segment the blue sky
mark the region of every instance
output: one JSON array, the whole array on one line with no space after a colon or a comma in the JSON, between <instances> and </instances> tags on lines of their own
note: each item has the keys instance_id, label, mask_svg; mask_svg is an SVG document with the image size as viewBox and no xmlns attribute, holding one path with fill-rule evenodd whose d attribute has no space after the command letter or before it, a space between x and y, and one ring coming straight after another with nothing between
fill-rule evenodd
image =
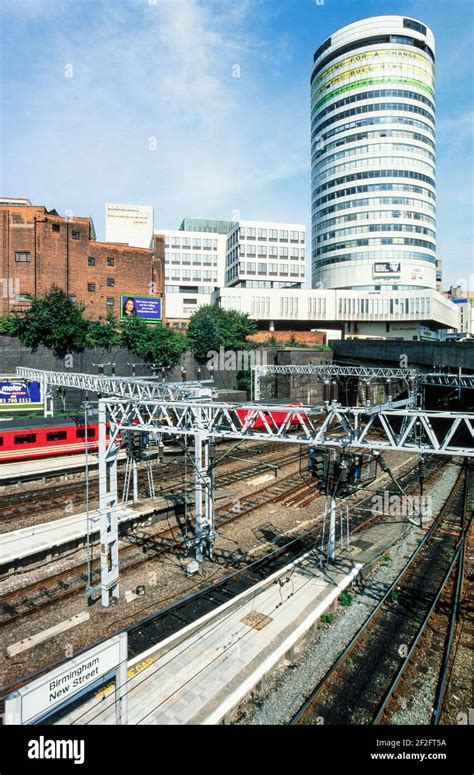
<instances>
[{"instance_id":1,"label":"blue sky","mask_svg":"<svg viewBox=\"0 0 474 775\"><path fill-rule=\"evenodd\" d=\"M239 213L242 218L298 222L310 225L310 131L309 82L312 54L321 42L337 28L370 15L402 14L423 20L435 31L437 50L438 255L444 261L444 288L474 273L472 246L472 156L473 82L472 75L473 3L465 0L323 0L241 0L0 0L0 22L3 34L2 64L1 195L28 197L37 204L94 218L98 239L104 239L104 211L106 201L153 204L156 227L177 228L183 216L231 219Z\"/></svg>"}]
</instances>

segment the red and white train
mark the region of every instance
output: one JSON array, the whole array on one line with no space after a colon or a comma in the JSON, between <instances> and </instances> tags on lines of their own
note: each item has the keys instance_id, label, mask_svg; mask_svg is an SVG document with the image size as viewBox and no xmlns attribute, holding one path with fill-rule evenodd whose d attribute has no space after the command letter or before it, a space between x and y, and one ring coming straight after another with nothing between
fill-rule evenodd
<instances>
[{"instance_id":1,"label":"red and white train","mask_svg":"<svg viewBox=\"0 0 474 775\"><path fill-rule=\"evenodd\" d=\"M0 423L0 463L83 453L85 452L86 429L83 416L73 416L65 418L56 417L48 418L19 418ZM275 403L275 410L265 410L265 420L258 414L250 425L250 430L256 431L263 430L266 422L271 428L280 427L287 416L285 406L302 406L300 402L289 402L285 404ZM98 423L96 417L91 416L87 426L87 439L88 451L95 452L98 446ZM252 409L245 407L236 410L240 423L245 422ZM291 423L294 427L301 423L296 414ZM266 404L274 402L261 402Z\"/></svg>"},{"instance_id":2,"label":"red and white train","mask_svg":"<svg viewBox=\"0 0 474 775\"><path fill-rule=\"evenodd\" d=\"M0 463L80 453L85 452L86 429L83 416L63 418L19 418L0 423ZM98 442L98 424L96 419L91 419L87 426L87 443L89 452L97 450Z\"/></svg>"}]
</instances>

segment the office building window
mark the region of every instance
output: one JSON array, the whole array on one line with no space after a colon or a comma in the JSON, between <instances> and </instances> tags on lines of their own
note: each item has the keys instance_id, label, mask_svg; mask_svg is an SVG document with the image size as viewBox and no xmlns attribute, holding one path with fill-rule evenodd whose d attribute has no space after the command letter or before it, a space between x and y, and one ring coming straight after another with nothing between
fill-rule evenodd
<instances>
[{"instance_id":1,"label":"office building window","mask_svg":"<svg viewBox=\"0 0 474 775\"><path fill-rule=\"evenodd\" d=\"M114 258L109 257L108 259L107 257L107 266L114 266L115 262Z\"/></svg>"},{"instance_id":2,"label":"office building window","mask_svg":"<svg viewBox=\"0 0 474 775\"><path fill-rule=\"evenodd\" d=\"M91 257L88 257L88 265L90 266L94 266L96 265L96 261L95 258Z\"/></svg>"},{"instance_id":3,"label":"office building window","mask_svg":"<svg viewBox=\"0 0 474 775\"><path fill-rule=\"evenodd\" d=\"M96 288L95 283L88 283L87 286L88 291L91 292L95 292Z\"/></svg>"},{"instance_id":4,"label":"office building window","mask_svg":"<svg viewBox=\"0 0 474 775\"><path fill-rule=\"evenodd\" d=\"M52 224L52 231L55 232L60 232L60 225L58 224Z\"/></svg>"},{"instance_id":5,"label":"office building window","mask_svg":"<svg viewBox=\"0 0 474 775\"><path fill-rule=\"evenodd\" d=\"M114 298L109 297L108 299L107 297L106 305L109 306L114 306L115 301Z\"/></svg>"},{"instance_id":6,"label":"office building window","mask_svg":"<svg viewBox=\"0 0 474 775\"><path fill-rule=\"evenodd\" d=\"M193 241L193 249L201 249L201 239L194 238Z\"/></svg>"},{"instance_id":7,"label":"office building window","mask_svg":"<svg viewBox=\"0 0 474 775\"><path fill-rule=\"evenodd\" d=\"M280 237L280 241L288 241L288 231L286 230L281 230L279 234Z\"/></svg>"},{"instance_id":8,"label":"office building window","mask_svg":"<svg viewBox=\"0 0 474 775\"><path fill-rule=\"evenodd\" d=\"M71 238L75 240L79 240L80 238L80 232L75 230L74 229L71 233Z\"/></svg>"},{"instance_id":9,"label":"office building window","mask_svg":"<svg viewBox=\"0 0 474 775\"><path fill-rule=\"evenodd\" d=\"M115 282L113 278L107 278L107 286L112 287L115 285Z\"/></svg>"},{"instance_id":10,"label":"office building window","mask_svg":"<svg viewBox=\"0 0 474 775\"><path fill-rule=\"evenodd\" d=\"M256 237L256 229L254 228L249 228L251 227L247 228L247 238L250 239L255 239Z\"/></svg>"},{"instance_id":11,"label":"office building window","mask_svg":"<svg viewBox=\"0 0 474 775\"><path fill-rule=\"evenodd\" d=\"M279 230L271 229L269 231L269 239L273 241L274 240L276 241L278 238L278 231Z\"/></svg>"},{"instance_id":12,"label":"office building window","mask_svg":"<svg viewBox=\"0 0 474 775\"><path fill-rule=\"evenodd\" d=\"M30 262L31 258L31 256L30 252L24 251L16 251L15 254L15 261L18 262Z\"/></svg>"},{"instance_id":13,"label":"office building window","mask_svg":"<svg viewBox=\"0 0 474 775\"><path fill-rule=\"evenodd\" d=\"M266 240L267 238L267 229L258 229L258 239L261 240Z\"/></svg>"}]
</instances>

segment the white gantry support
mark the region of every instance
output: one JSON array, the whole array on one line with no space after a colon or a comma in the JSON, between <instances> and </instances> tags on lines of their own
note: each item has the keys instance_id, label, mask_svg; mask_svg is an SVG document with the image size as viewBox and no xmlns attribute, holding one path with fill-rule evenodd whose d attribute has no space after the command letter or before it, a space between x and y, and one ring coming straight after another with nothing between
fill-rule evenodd
<instances>
[{"instance_id":1,"label":"white gantry support","mask_svg":"<svg viewBox=\"0 0 474 775\"><path fill-rule=\"evenodd\" d=\"M107 407L103 401L99 401L99 502L100 524L100 566L101 578L99 587L102 607L108 607L112 601L118 600L119 594L118 525L117 513L118 501L117 474L117 457L119 449L116 437L110 444L107 440ZM89 596L96 592L98 588L93 588L88 591Z\"/></svg>"},{"instance_id":2,"label":"white gantry support","mask_svg":"<svg viewBox=\"0 0 474 775\"><path fill-rule=\"evenodd\" d=\"M205 397L210 397L211 391L209 386L213 384L212 380L201 382L194 381L184 382L161 382L143 377L126 377L50 371L24 367L16 367L17 376L40 381L43 387L45 397L52 387L68 387L97 393L103 395L116 396L120 398L155 399L173 400L178 399L185 399Z\"/></svg>"},{"instance_id":3,"label":"white gantry support","mask_svg":"<svg viewBox=\"0 0 474 775\"><path fill-rule=\"evenodd\" d=\"M198 401L121 400L116 398L99 399L99 480L101 535L101 604L106 607L118 597L117 504L117 462L118 436L129 430L151 432L158 435L191 436L195 441L195 558L201 563L204 557L212 558L214 535L211 444L217 439L276 441L342 449L397 450L474 458L474 413L426 411L407 407L407 400L365 408L343 407L335 402L324 406L299 406L217 403ZM106 438L106 423L110 424Z\"/></svg>"}]
</instances>

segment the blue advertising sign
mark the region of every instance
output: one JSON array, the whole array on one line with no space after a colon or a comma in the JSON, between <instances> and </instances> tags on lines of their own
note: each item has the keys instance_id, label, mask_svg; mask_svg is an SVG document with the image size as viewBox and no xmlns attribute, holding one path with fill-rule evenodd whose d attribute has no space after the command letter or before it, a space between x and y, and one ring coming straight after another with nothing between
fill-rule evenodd
<instances>
[{"instance_id":1,"label":"blue advertising sign","mask_svg":"<svg viewBox=\"0 0 474 775\"><path fill-rule=\"evenodd\" d=\"M120 319L126 319L136 317L148 322L160 322L162 319L162 297L138 296L131 296L121 295Z\"/></svg>"},{"instance_id":2,"label":"blue advertising sign","mask_svg":"<svg viewBox=\"0 0 474 775\"><path fill-rule=\"evenodd\" d=\"M0 380L0 405L6 404L11 406L18 404L37 404L41 403L41 391L39 382L33 381Z\"/></svg>"}]
</instances>

